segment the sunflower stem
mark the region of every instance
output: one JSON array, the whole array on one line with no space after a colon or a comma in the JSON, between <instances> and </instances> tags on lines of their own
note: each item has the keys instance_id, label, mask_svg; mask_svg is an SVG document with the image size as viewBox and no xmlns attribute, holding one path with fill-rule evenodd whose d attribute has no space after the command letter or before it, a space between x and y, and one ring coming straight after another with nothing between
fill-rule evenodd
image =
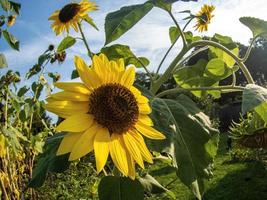
<instances>
[{"instance_id":1,"label":"sunflower stem","mask_svg":"<svg viewBox=\"0 0 267 200\"><path fill-rule=\"evenodd\" d=\"M248 58L250 54L253 47L254 42L255 42L258 37L257 36L253 38L250 44L250 45L247 50L244 56L241 60L243 62L245 62Z\"/></svg>"},{"instance_id":2,"label":"sunflower stem","mask_svg":"<svg viewBox=\"0 0 267 200\"><path fill-rule=\"evenodd\" d=\"M90 49L89 45L86 39L83 31L80 23L78 23L78 27L82 37L82 39L88 52L88 56L89 55L92 60L93 58L93 54Z\"/></svg>"},{"instance_id":3,"label":"sunflower stem","mask_svg":"<svg viewBox=\"0 0 267 200\"><path fill-rule=\"evenodd\" d=\"M186 91L205 91L216 90L221 91L225 90L229 92L244 91L245 88L241 86L236 86L228 85L230 86L226 86L210 87L204 87L188 88L176 88L167 90L160 93L155 96L159 98L164 96L166 96L164 95L179 93Z\"/></svg>"}]
</instances>

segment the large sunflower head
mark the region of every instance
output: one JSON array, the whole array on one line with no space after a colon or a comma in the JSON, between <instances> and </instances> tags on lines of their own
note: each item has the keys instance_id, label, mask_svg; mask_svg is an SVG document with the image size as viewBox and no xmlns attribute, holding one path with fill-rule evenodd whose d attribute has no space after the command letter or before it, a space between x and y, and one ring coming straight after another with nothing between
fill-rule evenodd
<instances>
[{"instance_id":1,"label":"large sunflower head","mask_svg":"<svg viewBox=\"0 0 267 200\"><path fill-rule=\"evenodd\" d=\"M68 132L64 137L59 147L57 154L60 155L70 153L69 160L76 160L94 150L96 161L96 167L98 172L102 171L109 156L109 154L116 167L120 170L123 175L128 176L133 179L135 178L135 162L144 169L144 161L152 163L152 156L146 146L143 136L153 139L163 139L166 137L153 128L153 123L149 116L151 109L149 105L149 100L133 85L135 78L135 67L130 67L125 70L123 59L116 61L109 61L105 55L101 54L98 56L94 55L91 67L87 66L85 62L79 57L75 57L75 66L83 83L64 82L54 84L64 91L51 95L48 99L48 103L46 109L66 119L57 126L57 131L64 131Z\"/></svg>"},{"instance_id":2,"label":"large sunflower head","mask_svg":"<svg viewBox=\"0 0 267 200\"><path fill-rule=\"evenodd\" d=\"M83 0L79 3L70 3L66 5L60 10L55 11L49 18L49 20L53 21L52 25L51 26L55 33L58 35L65 31L68 33L71 27L77 32L78 32L78 24L80 20L86 17L88 12L97 10L97 5L93 2L91 2L87 0Z\"/></svg>"},{"instance_id":3,"label":"large sunflower head","mask_svg":"<svg viewBox=\"0 0 267 200\"><path fill-rule=\"evenodd\" d=\"M213 17L215 16L211 13L215 10L215 6L211 5L205 5L207 4L203 5L200 11L196 14L197 22L195 26L193 27L196 27L196 31L197 30L200 32L207 31L208 29L208 24L210 24L212 16Z\"/></svg>"}]
</instances>

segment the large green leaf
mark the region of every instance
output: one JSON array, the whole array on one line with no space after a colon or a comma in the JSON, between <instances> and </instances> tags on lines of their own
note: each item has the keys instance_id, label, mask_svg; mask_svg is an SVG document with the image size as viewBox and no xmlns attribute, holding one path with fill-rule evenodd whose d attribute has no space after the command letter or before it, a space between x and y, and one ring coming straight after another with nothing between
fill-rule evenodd
<instances>
[{"instance_id":1,"label":"large green leaf","mask_svg":"<svg viewBox=\"0 0 267 200\"><path fill-rule=\"evenodd\" d=\"M144 188L145 192L152 194L157 194L164 193L166 192L169 196L170 198L175 199L176 199L175 194L171 191L162 186L155 178L148 174L147 174L143 177L141 177L138 179Z\"/></svg>"},{"instance_id":2,"label":"large green leaf","mask_svg":"<svg viewBox=\"0 0 267 200\"><path fill-rule=\"evenodd\" d=\"M143 57L137 57L132 51L129 46L119 44L116 44L109 46L101 49L101 53L103 53L111 60L116 60L122 58L124 59L125 63L126 66L130 64L132 64L136 66L137 67L142 67L142 65L146 66L149 65L149 61L147 58Z\"/></svg>"},{"instance_id":3,"label":"large green leaf","mask_svg":"<svg viewBox=\"0 0 267 200\"><path fill-rule=\"evenodd\" d=\"M186 2L193 1L198 1L196 0L151 0L155 6L167 11L170 12L172 8L172 3L174 3L180 1Z\"/></svg>"},{"instance_id":4,"label":"large green leaf","mask_svg":"<svg viewBox=\"0 0 267 200\"><path fill-rule=\"evenodd\" d=\"M2 32L5 39L11 48L15 49L15 50L19 51L19 41L10 33L6 30L3 30Z\"/></svg>"},{"instance_id":5,"label":"large green leaf","mask_svg":"<svg viewBox=\"0 0 267 200\"><path fill-rule=\"evenodd\" d=\"M204 59L200 59L196 64L191 66L187 66L177 70L174 75L174 78L177 84L181 87L186 89L189 88L206 87L217 86L218 84L218 79L214 79L213 77L205 77L204 75L206 67L208 62ZM210 94L216 98L220 98L220 92L218 91L191 91L191 93L200 98L201 97L205 96L208 94Z\"/></svg>"},{"instance_id":6,"label":"large green leaf","mask_svg":"<svg viewBox=\"0 0 267 200\"><path fill-rule=\"evenodd\" d=\"M204 113L199 110L194 102L184 95L181 95L175 100L160 99L156 98L151 101L153 110L152 116L156 129L160 131L166 135L168 141L164 143L161 141L150 141L147 143L151 149L159 149L159 148L167 150L172 155L174 162L174 166L177 170L177 174L183 183L190 188L198 199L201 199L204 189L204 179L208 178L212 175L211 168L212 163L217 151L218 143L218 131L212 127L210 120Z\"/></svg>"},{"instance_id":7,"label":"large green leaf","mask_svg":"<svg viewBox=\"0 0 267 200\"><path fill-rule=\"evenodd\" d=\"M0 54L0 70L2 68L6 68L8 66L5 55L1 53Z\"/></svg>"},{"instance_id":8,"label":"large green leaf","mask_svg":"<svg viewBox=\"0 0 267 200\"><path fill-rule=\"evenodd\" d=\"M261 36L266 39L267 39L267 21L262 20L257 18L251 17L242 17L238 20L240 20L240 22L247 26L252 32L253 33L253 37Z\"/></svg>"},{"instance_id":9,"label":"large green leaf","mask_svg":"<svg viewBox=\"0 0 267 200\"><path fill-rule=\"evenodd\" d=\"M152 3L148 1L147 3L141 4L124 7L117 11L110 13L106 16L105 23L105 28L106 40L105 45L106 45L122 36L122 35L130 29L140 20L153 8L153 4Z\"/></svg>"},{"instance_id":10,"label":"large green leaf","mask_svg":"<svg viewBox=\"0 0 267 200\"><path fill-rule=\"evenodd\" d=\"M67 154L60 156L56 156L56 153L59 145L61 141L64 136L64 134L56 134L47 140L44 147L44 151L39 157L37 161L37 163L33 171L32 179L31 180L28 186L34 188L41 187L43 184L49 171L54 172L62 172L66 170L69 166L68 157L70 156Z\"/></svg>"},{"instance_id":11,"label":"large green leaf","mask_svg":"<svg viewBox=\"0 0 267 200\"><path fill-rule=\"evenodd\" d=\"M144 191L142 186L138 180L132 180L128 178L125 177L107 176L103 178L102 178L100 182L98 187L98 191L99 199L102 200L143 200L144 198Z\"/></svg>"},{"instance_id":12,"label":"large green leaf","mask_svg":"<svg viewBox=\"0 0 267 200\"><path fill-rule=\"evenodd\" d=\"M76 43L76 39L70 36L68 36L64 38L60 43L57 49L57 52L61 52L72 46Z\"/></svg>"},{"instance_id":13,"label":"large green leaf","mask_svg":"<svg viewBox=\"0 0 267 200\"><path fill-rule=\"evenodd\" d=\"M264 121L266 121L267 115L267 105L266 107L267 99L267 89L257 85L253 84L248 84L247 86L246 84L246 89L244 90L242 98L243 98L242 103L242 113L245 114L250 111L254 110L261 116Z\"/></svg>"}]
</instances>

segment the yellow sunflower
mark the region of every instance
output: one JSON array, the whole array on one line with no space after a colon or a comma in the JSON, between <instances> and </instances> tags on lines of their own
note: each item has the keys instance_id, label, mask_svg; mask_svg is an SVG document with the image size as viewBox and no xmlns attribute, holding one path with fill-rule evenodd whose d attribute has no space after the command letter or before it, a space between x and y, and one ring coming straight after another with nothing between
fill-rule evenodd
<instances>
[{"instance_id":1,"label":"yellow sunflower","mask_svg":"<svg viewBox=\"0 0 267 200\"><path fill-rule=\"evenodd\" d=\"M206 5L203 5L200 11L196 14L197 22L195 26L193 26L197 28L194 30L198 30L200 32L207 31L208 29L208 24L210 24L212 16L213 17L215 16L211 13L215 10L215 6L211 5L212 6L208 5L204 4Z\"/></svg>"},{"instance_id":2,"label":"yellow sunflower","mask_svg":"<svg viewBox=\"0 0 267 200\"><path fill-rule=\"evenodd\" d=\"M133 85L135 78L135 67L125 68L123 59L116 61L109 61L104 54L100 54L93 57L92 67L87 66L85 62L79 57L75 57L75 66L83 83L63 82L54 85L64 91L51 95L48 99L48 103L46 109L66 119L57 126L56 130L68 132L63 138L56 155L70 153L69 159L70 161L78 159L94 150L97 172L102 171L110 154L112 161L123 175L135 179L135 162L144 169L144 161L152 163L152 156L147 148L142 135L148 138L157 140L164 139L165 136L153 128L153 124L148 114L152 113L149 104L149 100Z\"/></svg>"},{"instance_id":3,"label":"yellow sunflower","mask_svg":"<svg viewBox=\"0 0 267 200\"><path fill-rule=\"evenodd\" d=\"M15 21L16 21L16 17L18 16L14 15L11 15L9 16L8 16L7 20L7 24L9 27L14 25Z\"/></svg>"},{"instance_id":4,"label":"yellow sunflower","mask_svg":"<svg viewBox=\"0 0 267 200\"><path fill-rule=\"evenodd\" d=\"M97 5L93 2L91 2L87 0L83 0L79 3L71 3L66 5L60 10L55 11L49 18L49 20L54 21L52 25L51 26L55 33L58 35L65 31L69 32L69 31L71 27L77 32L78 32L78 24L80 20L86 17L89 17L87 13L90 11L94 11L97 10Z\"/></svg>"}]
</instances>

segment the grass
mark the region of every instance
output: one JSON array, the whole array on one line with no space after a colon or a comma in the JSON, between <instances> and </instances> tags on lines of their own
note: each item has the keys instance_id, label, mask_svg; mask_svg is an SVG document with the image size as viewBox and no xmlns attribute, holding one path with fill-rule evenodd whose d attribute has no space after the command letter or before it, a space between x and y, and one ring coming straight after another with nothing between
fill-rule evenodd
<instances>
[{"instance_id":1,"label":"grass","mask_svg":"<svg viewBox=\"0 0 267 200\"><path fill-rule=\"evenodd\" d=\"M257 162L245 162L237 163L229 162L230 158L226 149L226 138L222 137L220 142L218 154L215 160L214 167L214 176L211 180L207 181L207 189L202 200L260 200L267 199L267 172L262 164ZM71 165L71 168L63 174L51 175L42 188L40 188L40 195L39 199L96 199L97 183L97 179L91 174L94 174L92 166L81 162L76 165ZM178 200L195 200L195 199L190 190L177 179L174 171L169 167L164 167L163 164L159 163L154 166L150 174L154 176L163 186L165 186L175 194ZM150 200L163 199L169 199L168 195L164 194L145 198Z\"/></svg>"}]
</instances>

